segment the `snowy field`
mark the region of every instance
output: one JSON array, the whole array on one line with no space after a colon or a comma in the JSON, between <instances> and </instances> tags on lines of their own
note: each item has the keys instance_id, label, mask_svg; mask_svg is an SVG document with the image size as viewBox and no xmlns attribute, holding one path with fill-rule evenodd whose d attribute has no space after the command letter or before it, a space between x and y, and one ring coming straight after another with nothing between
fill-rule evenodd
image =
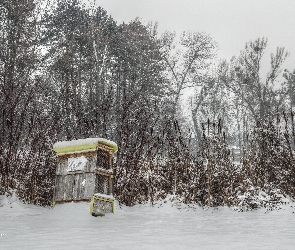
<instances>
[{"instance_id":1,"label":"snowy field","mask_svg":"<svg viewBox=\"0 0 295 250\"><path fill-rule=\"evenodd\" d=\"M0 250L29 249L123 249L207 249L295 249L295 215L293 205L286 205L280 210L266 213L263 209L250 212L238 212L225 208L211 209L205 210L201 208L191 209L172 207L172 203L166 203L162 206L138 205L131 207L120 207L116 203L115 214L108 214L104 217L94 217L89 214L89 203L70 203L56 206L52 209L22 204L14 198L10 199L0 195Z\"/></svg>"}]
</instances>

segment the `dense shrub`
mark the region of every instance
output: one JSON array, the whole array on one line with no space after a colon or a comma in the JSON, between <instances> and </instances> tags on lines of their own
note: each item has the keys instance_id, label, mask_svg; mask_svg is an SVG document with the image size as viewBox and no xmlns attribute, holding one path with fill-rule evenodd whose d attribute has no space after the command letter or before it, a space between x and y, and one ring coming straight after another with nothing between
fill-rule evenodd
<instances>
[{"instance_id":1,"label":"dense shrub","mask_svg":"<svg viewBox=\"0 0 295 250\"><path fill-rule=\"evenodd\" d=\"M203 124L203 131L202 142L196 152L193 152L182 136L176 121L167 127L162 140L166 145L166 154L152 158L147 158L135 167L131 161L125 161L126 165L121 166L119 182L117 182L116 197L123 204L132 205L139 203L149 202L154 203L169 198L175 202L189 204L197 204L201 206L229 206L240 211L245 211L265 207L270 210L279 208L279 205L288 201L287 197L294 198L293 162L291 157L292 147L288 142L291 135L287 133L287 125L284 130L273 126L274 121L270 120L266 123L259 123L250 135L248 143L245 147L240 164L234 164L227 144L225 135L222 131L220 122Z\"/></svg>"}]
</instances>

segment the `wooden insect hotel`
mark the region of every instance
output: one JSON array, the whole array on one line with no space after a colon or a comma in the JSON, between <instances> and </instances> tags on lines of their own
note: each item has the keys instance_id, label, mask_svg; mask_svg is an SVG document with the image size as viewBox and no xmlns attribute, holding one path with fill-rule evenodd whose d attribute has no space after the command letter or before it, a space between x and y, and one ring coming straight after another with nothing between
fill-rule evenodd
<instances>
[{"instance_id":1,"label":"wooden insect hotel","mask_svg":"<svg viewBox=\"0 0 295 250\"><path fill-rule=\"evenodd\" d=\"M68 202L91 201L91 206L90 210L93 215L104 215L105 212L114 212L114 199L112 195L113 189L112 191L113 185L112 181L113 175L112 165L113 155L118 149L116 143L102 138L89 138L77 140L58 142L53 145L53 150L57 153L58 159L56 170L56 175L53 202L55 204Z\"/></svg>"}]
</instances>

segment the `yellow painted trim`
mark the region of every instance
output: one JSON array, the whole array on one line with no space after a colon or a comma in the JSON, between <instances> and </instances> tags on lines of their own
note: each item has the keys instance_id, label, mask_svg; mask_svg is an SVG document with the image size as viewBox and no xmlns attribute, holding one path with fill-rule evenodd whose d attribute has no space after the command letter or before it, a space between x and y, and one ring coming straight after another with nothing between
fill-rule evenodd
<instances>
[{"instance_id":1,"label":"yellow painted trim","mask_svg":"<svg viewBox=\"0 0 295 250\"><path fill-rule=\"evenodd\" d=\"M90 213L92 216L94 205L94 197L92 197L90 204Z\"/></svg>"},{"instance_id":2,"label":"yellow painted trim","mask_svg":"<svg viewBox=\"0 0 295 250\"><path fill-rule=\"evenodd\" d=\"M112 148L113 153L117 152L118 150L118 146L114 144L109 143L104 141L98 141L97 143L87 144L83 144L70 146L64 147L57 147L52 149L58 154L61 154L66 153L80 151L94 149L96 149L97 145L100 144L107 146L111 148Z\"/></svg>"},{"instance_id":3,"label":"yellow painted trim","mask_svg":"<svg viewBox=\"0 0 295 250\"><path fill-rule=\"evenodd\" d=\"M98 144L102 144L109 147L113 149L113 153L116 153L118 150L118 146L115 144L110 143L103 141L98 141Z\"/></svg>"},{"instance_id":4,"label":"yellow painted trim","mask_svg":"<svg viewBox=\"0 0 295 250\"><path fill-rule=\"evenodd\" d=\"M79 151L90 149L95 149L97 145L96 143L94 144L86 144L70 146L65 147L61 147L53 148L53 149L57 154L61 153L65 153Z\"/></svg>"},{"instance_id":5,"label":"yellow painted trim","mask_svg":"<svg viewBox=\"0 0 295 250\"><path fill-rule=\"evenodd\" d=\"M114 200L109 199L101 197L95 196L93 196L91 200L90 207L90 214L92 214L94 205L94 199L104 201L113 203L112 204L112 213L114 213Z\"/></svg>"}]
</instances>

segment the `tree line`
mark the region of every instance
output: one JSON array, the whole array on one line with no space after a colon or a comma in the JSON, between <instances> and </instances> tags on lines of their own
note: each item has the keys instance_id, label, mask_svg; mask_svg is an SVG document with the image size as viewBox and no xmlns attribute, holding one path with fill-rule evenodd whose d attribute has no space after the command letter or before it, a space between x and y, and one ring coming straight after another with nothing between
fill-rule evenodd
<instances>
[{"instance_id":1,"label":"tree line","mask_svg":"<svg viewBox=\"0 0 295 250\"><path fill-rule=\"evenodd\" d=\"M139 18L127 23L118 24L102 7L87 8L77 0L54 1L22 0L18 1L2 0L0 4L0 179L1 193L15 188L20 198L27 202L43 205L50 205L54 182L56 157L52 151L52 144L57 141L93 137L104 137L117 142L119 149L114 163L116 195L120 202L129 204L163 197L170 194L186 197L185 202L200 202L207 205L230 204L229 197L234 197L241 182L251 179L253 186L262 185L240 169L254 168L265 177L269 172L257 161L277 154L254 153L253 149L269 136L258 136L258 131L275 125L277 133L270 136L279 143L287 139L288 149L282 146L289 158L293 158L294 142L293 110L294 102L294 74L286 70L281 78L282 65L289 53L282 47L271 55L269 74L261 77L261 60L267 45L267 38L262 38L246 43L244 50L229 61L219 60L216 56L217 44L210 35L200 32L184 32L178 37L172 32L158 33L156 23L143 24ZM194 93L188 104L191 120L184 116L182 111L182 96L186 88L191 88ZM239 168L232 163L229 145L237 145L241 150L243 155ZM218 190L219 184L230 177L230 172L237 175L235 185ZM283 189L290 195L294 193L290 177ZM287 173L293 176L291 159L285 164ZM213 171L217 171L223 178L213 178ZM214 200L220 192L224 193L223 198L218 195L218 202Z\"/></svg>"}]
</instances>

